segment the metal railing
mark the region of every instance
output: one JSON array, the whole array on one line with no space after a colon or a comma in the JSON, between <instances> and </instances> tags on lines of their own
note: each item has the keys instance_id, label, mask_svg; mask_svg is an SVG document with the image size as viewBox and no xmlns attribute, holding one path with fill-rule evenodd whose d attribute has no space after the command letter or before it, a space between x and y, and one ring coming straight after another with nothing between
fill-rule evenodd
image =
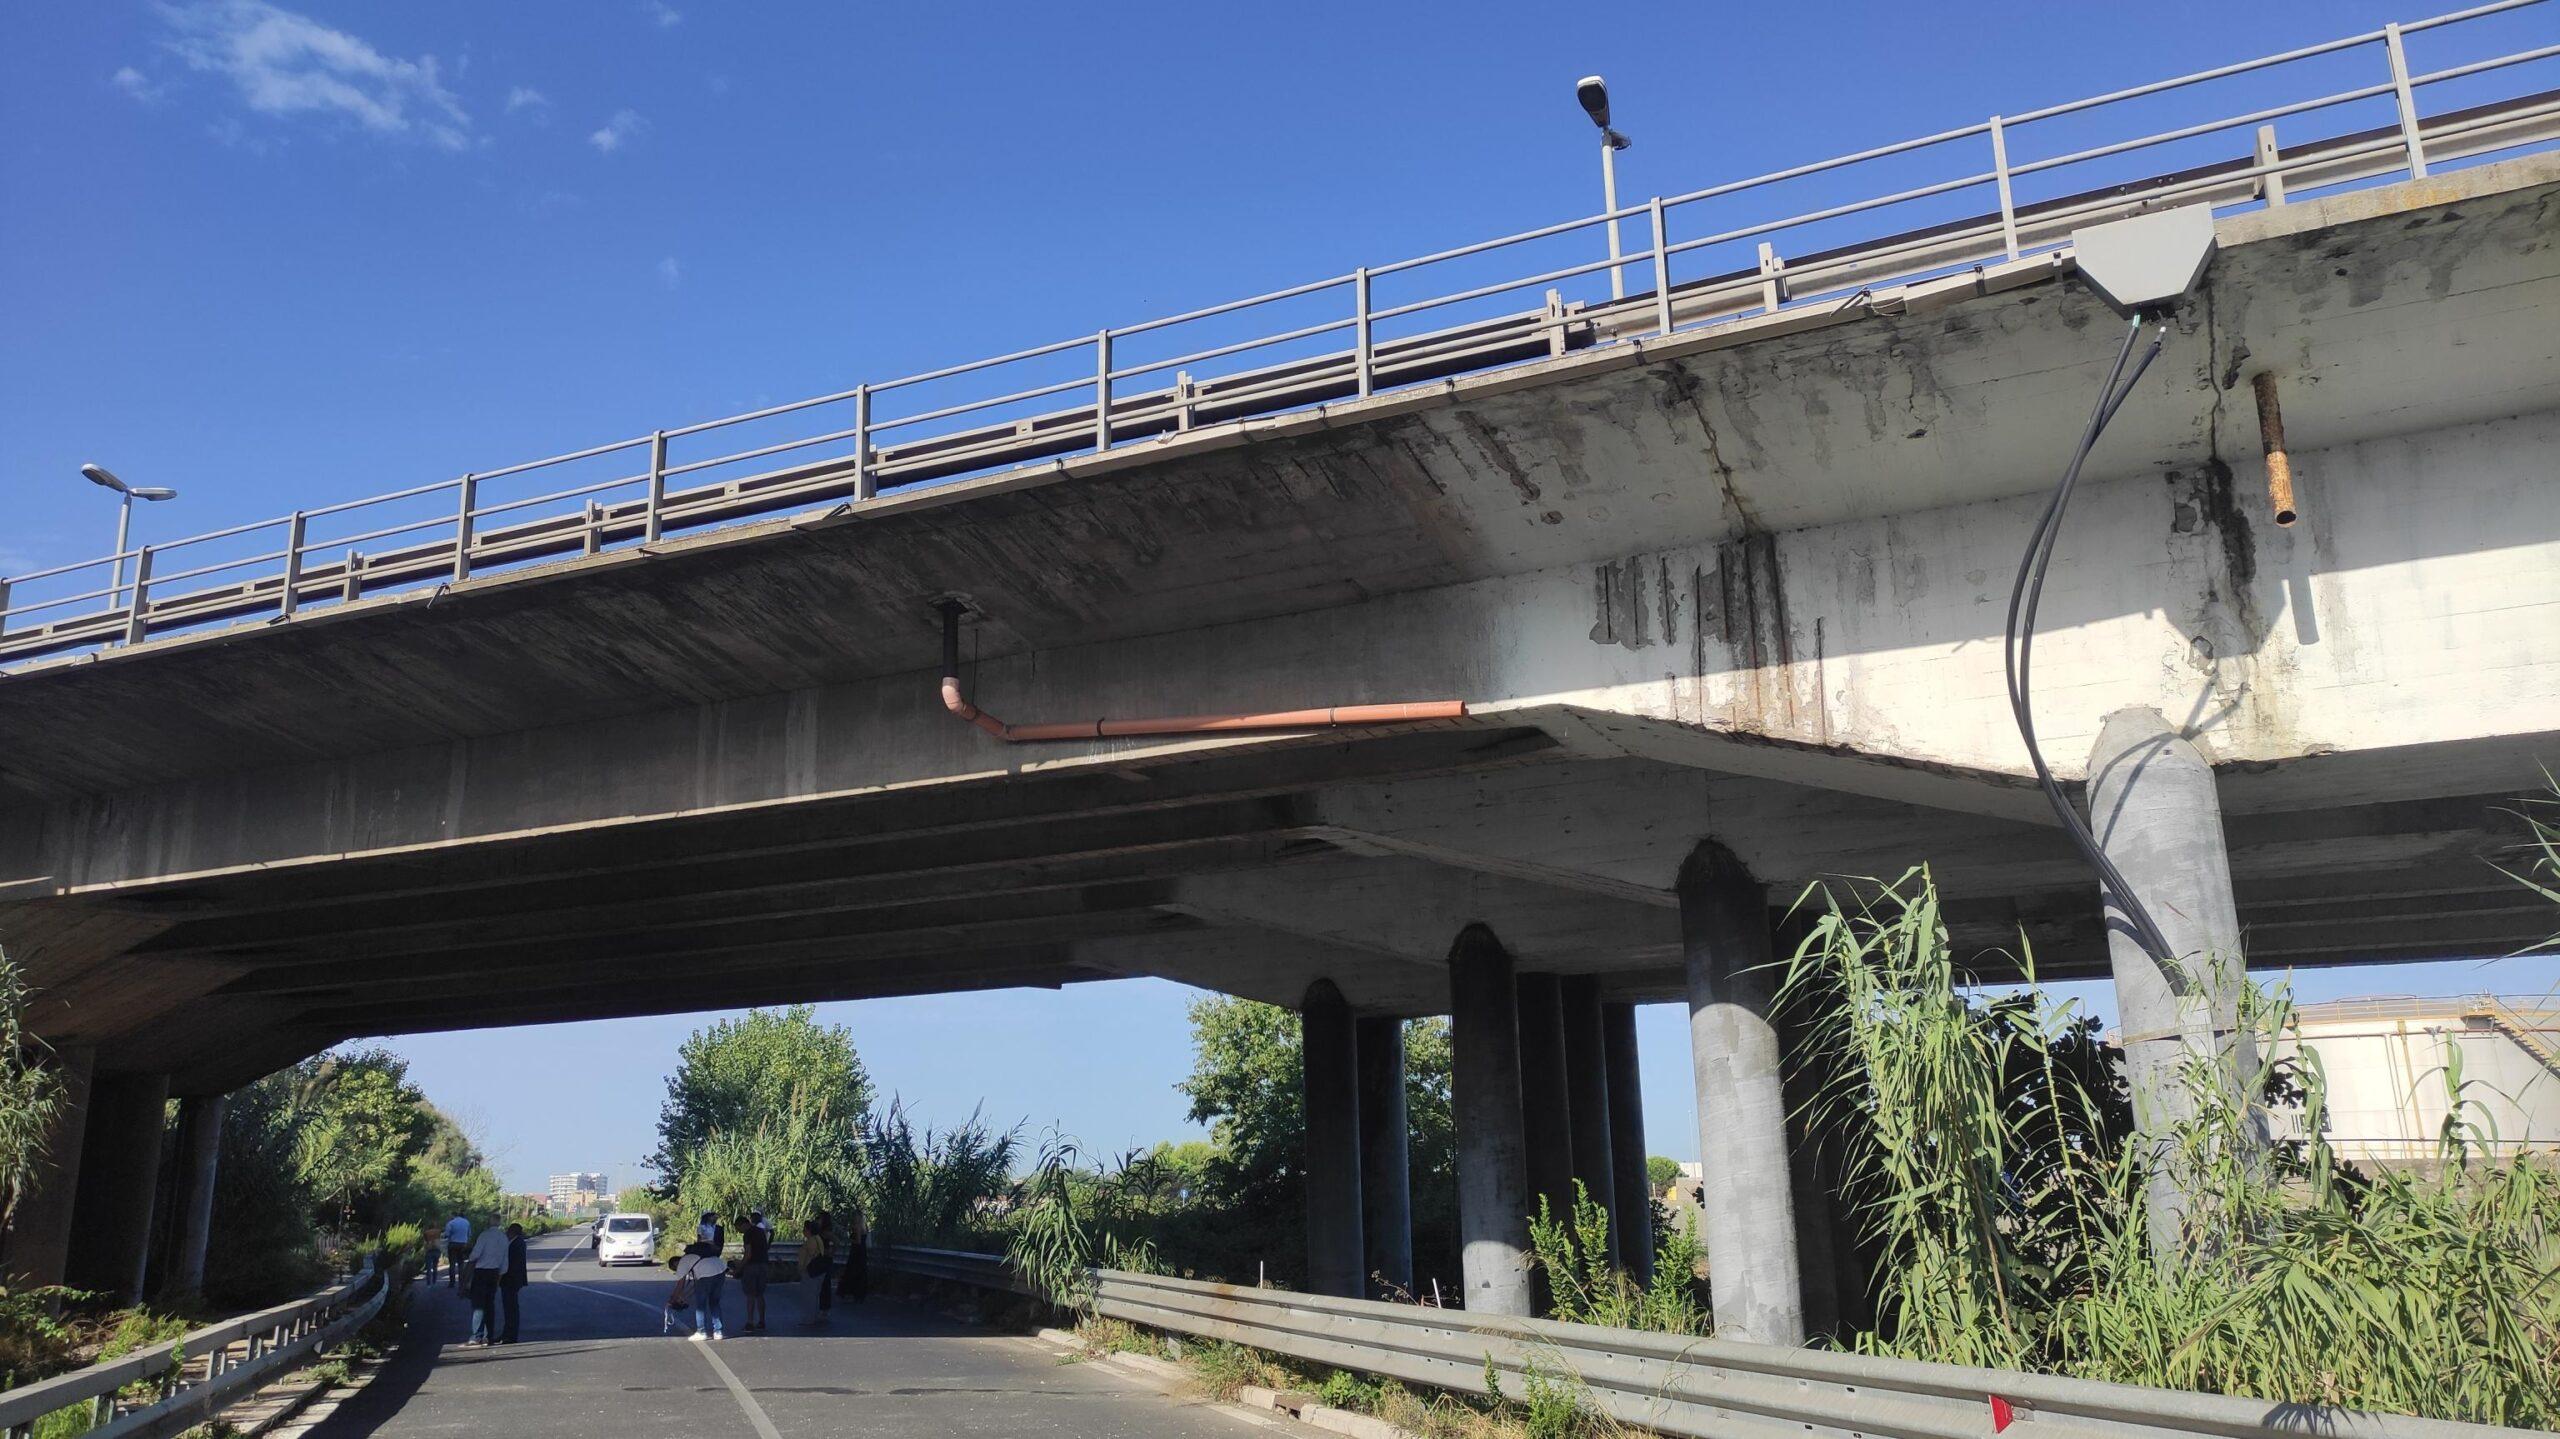
<instances>
[{"instance_id":1,"label":"metal railing","mask_svg":"<svg viewBox=\"0 0 2560 1439\"><path fill-rule=\"evenodd\" d=\"M1477 1316L1440 1308L1343 1299L1108 1270L1096 1274L1096 1309L1102 1316L1162 1331L1244 1345L1306 1362L1481 1396L1493 1374L1510 1396L1524 1394L1531 1370L1579 1385L1584 1400L1619 1422L1667 1434L1717 1439L1980 1439L1994 1431L1991 1396L2007 1402L2030 1434L2066 1439L2157 1439L2174 1434L2225 1439L2297 1439L2306 1434L2355 1439L2486 1439L2529 1431L2057 1377L1538 1320ZM876 1260L881 1269L1020 1292L1000 1258L929 1250L883 1249Z\"/></svg>"},{"instance_id":2,"label":"metal railing","mask_svg":"<svg viewBox=\"0 0 2560 1439\"><path fill-rule=\"evenodd\" d=\"M86 1408L90 1418L86 1439L157 1439L194 1427L354 1334L380 1310L387 1289L378 1270L369 1268L354 1279L303 1299L199 1329L173 1340L0 1394L0 1434L7 1439L29 1439L44 1416L68 1409Z\"/></svg>"},{"instance_id":3,"label":"metal railing","mask_svg":"<svg viewBox=\"0 0 2560 1439\"><path fill-rule=\"evenodd\" d=\"M1808 305L1842 308L1886 286L2019 261L2066 244L2072 228L2161 204L2273 207L2318 191L2411 178L2560 139L2560 81L2560 42L2446 57L2432 70L2412 65L2411 44L2496 50L2496 28L2547 0L2504 0L1979 123L1035 347L120 552L0 580L0 664L243 618L275 619L381 592L461 583L492 569L657 542L665 535L828 502L867 503L885 490L1155 443L1205 428ZM2249 84L2251 104L2162 118L2153 101L2213 91L2227 81ZM1811 181L1844 196L1810 204L1792 193ZM1620 225L1634 225L1644 243L1617 247Z\"/></svg>"}]
</instances>

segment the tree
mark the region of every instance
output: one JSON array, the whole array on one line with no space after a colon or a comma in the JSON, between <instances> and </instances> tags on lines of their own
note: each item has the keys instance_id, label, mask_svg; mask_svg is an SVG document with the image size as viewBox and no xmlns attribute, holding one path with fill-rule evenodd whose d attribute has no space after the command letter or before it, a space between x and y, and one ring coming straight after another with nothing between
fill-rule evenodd
<instances>
[{"instance_id":1,"label":"tree","mask_svg":"<svg viewBox=\"0 0 2560 1439\"><path fill-rule=\"evenodd\" d=\"M1647 1156L1645 1163L1648 1186L1652 1195L1657 1198L1678 1184L1681 1177L1679 1161L1660 1155Z\"/></svg>"},{"instance_id":2,"label":"tree","mask_svg":"<svg viewBox=\"0 0 2560 1439\"><path fill-rule=\"evenodd\" d=\"M32 1181L46 1151L61 1104L62 1084L54 1070L35 1061L42 1043L26 1033L22 1024L28 994L18 969L0 951L0 1229L5 1229Z\"/></svg>"},{"instance_id":3,"label":"tree","mask_svg":"<svg viewBox=\"0 0 2560 1439\"><path fill-rule=\"evenodd\" d=\"M407 1062L388 1049L378 1048L320 1054L291 1070L298 1090L297 1162L304 1177L322 1200L332 1205L342 1228L383 1221L380 1200L409 1177L411 1166L427 1145L435 1125L421 1092L406 1080Z\"/></svg>"},{"instance_id":4,"label":"tree","mask_svg":"<svg viewBox=\"0 0 2560 1439\"><path fill-rule=\"evenodd\" d=\"M688 1168L707 1141L722 1133L751 1133L798 1107L847 1125L869 1108L873 1087L845 1028L818 1025L810 1005L782 1010L760 1010L695 1031L680 1048L678 1068L669 1078L659 1124L659 1150L647 1161L661 1176L660 1192L671 1197L680 1191Z\"/></svg>"}]
</instances>

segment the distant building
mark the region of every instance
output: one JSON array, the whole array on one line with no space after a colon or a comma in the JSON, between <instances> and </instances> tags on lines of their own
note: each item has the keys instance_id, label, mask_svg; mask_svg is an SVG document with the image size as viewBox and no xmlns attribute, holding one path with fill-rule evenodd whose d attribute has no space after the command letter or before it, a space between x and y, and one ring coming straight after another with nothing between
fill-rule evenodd
<instances>
[{"instance_id":1,"label":"distant building","mask_svg":"<svg viewBox=\"0 0 2560 1439\"><path fill-rule=\"evenodd\" d=\"M2460 1080L2463 1132L2477 1157L2508 1156L2527 1151L2560 1152L2560 996L2535 999L2480 995L2430 998L2365 998L2301 1005L2295 1015L2300 1044L2317 1055L2326 1090L2326 1138L2339 1159L2367 1166L2432 1162L2438 1156ZM2281 1137L2304 1138L2300 1109L2277 1114Z\"/></svg>"},{"instance_id":2,"label":"distant building","mask_svg":"<svg viewBox=\"0 0 2560 1439\"><path fill-rule=\"evenodd\" d=\"M595 1207L601 1201L610 1197L606 1174L591 1172L551 1175L549 1181L549 1194L552 1212L567 1214Z\"/></svg>"}]
</instances>

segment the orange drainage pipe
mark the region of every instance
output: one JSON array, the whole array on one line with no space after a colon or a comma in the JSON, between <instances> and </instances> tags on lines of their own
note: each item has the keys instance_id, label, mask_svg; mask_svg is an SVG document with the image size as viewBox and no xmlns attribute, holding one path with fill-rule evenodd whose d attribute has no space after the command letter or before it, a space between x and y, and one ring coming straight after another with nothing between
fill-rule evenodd
<instances>
[{"instance_id":1,"label":"orange drainage pipe","mask_svg":"<svg viewBox=\"0 0 2560 1439\"><path fill-rule=\"evenodd\" d=\"M1339 706L1281 711L1194 715L1138 719L1096 719L1076 722L1012 725L984 712L966 698L959 675L959 605L942 605L944 624L942 699L948 711L1006 743L1031 743L1129 736L1160 736L1361 727L1449 720L1466 717L1465 702L1452 700Z\"/></svg>"}]
</instances>

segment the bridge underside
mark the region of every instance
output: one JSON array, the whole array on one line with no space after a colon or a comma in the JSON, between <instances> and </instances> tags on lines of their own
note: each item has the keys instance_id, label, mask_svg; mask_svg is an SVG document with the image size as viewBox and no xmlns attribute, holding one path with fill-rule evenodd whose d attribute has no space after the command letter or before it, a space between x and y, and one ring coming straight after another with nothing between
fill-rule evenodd
<instances>
[{"instance_id":1,"label":"bridge underside","mask_svg":"<svg viewBox=\"0 0 2560 1439\"><path fill-rule=\"evenodd\" d=\"M1325 977L1363 1014L1444 1012L1452 934L1485 923L1529 972L1593 976L1617 1000L1683 994L1677 875L1702 839L1738 854L1781 907L1812 881L1934 867L1958 940L1989 976L2106 974L2096 886L2033 790L2000 694L1999 616L2014 558L2114 344L2117 323L2051 258L1812 313L1800 310L816 513L37 665L0 679L0 939L36 988L39 1033L210 1094L348 1036L1156 974L1288 1004ZM2250 962L2261 967L2504 952L2545 937L2552 920L2492 864L2517 836L2500 808L2560 755L2560 495L2549 457L2560 444L2560 165L2545 157L2226 220L2208 292L2121 418L2060 550L2038 662L2039 720L2057 769L2074 784L2107 713L2156 708L2210 753ZM1458 698L1466 720L1352 733L1001 745L944 712L935 691L937 597L969 603L968 680L980 702L1022 721ZM2263 520L2247 374L2281 374L2306 511L2293 531Z\"/></svg>"}]
</instances>

